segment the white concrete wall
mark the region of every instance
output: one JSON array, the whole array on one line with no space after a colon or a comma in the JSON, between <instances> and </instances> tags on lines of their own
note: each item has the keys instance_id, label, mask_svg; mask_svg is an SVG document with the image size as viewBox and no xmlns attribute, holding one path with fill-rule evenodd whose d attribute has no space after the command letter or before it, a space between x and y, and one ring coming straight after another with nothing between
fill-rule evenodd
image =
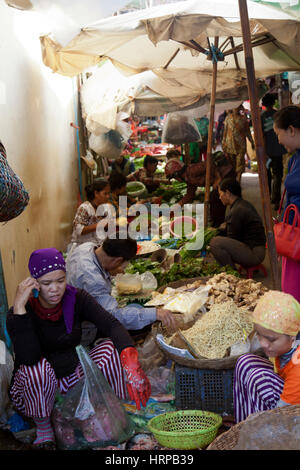
<instances>
[{"instance_id":1,"label":"white concrete wall","mask_svg":"<svg viewBox=\"0 0 300 470\"><path fill-rule=\"evenodd\" d=\"M5 282L9 306L13 301L17 284L28 275L27 265L29 256L32 251L39 248L54 246L62 250L66 248L71 232L71 226L77 204L78 186L78 166L75 130L69 125L75 119L74 104L75 82L70 78L63 77L53 73L42 64L39 35L45 33L47 25L35 13L20 11L9 7L1 0L0 9L0 139L6 147L8 162L23 182L30 195L29 205L21 215L5 224L0 224L0 247L4 271Z\"/></svg>"}]
</instances>

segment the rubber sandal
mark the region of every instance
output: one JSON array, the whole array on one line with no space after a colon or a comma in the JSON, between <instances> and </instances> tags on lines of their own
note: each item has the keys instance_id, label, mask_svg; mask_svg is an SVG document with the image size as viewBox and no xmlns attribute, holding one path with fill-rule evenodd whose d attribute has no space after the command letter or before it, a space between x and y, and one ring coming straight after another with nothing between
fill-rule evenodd
<instances>
[{"instance_id":1,"label":"rubber sandal","mask_svg":"<svg viewBox=\"0 0 300 470\"><path fill-rule=\"evenodd\" d=\"M56 443L52 441L45 441L45 442L38 444L33 444L33 449L38 450L56 450Z\"/></svg>"}]
</instances>

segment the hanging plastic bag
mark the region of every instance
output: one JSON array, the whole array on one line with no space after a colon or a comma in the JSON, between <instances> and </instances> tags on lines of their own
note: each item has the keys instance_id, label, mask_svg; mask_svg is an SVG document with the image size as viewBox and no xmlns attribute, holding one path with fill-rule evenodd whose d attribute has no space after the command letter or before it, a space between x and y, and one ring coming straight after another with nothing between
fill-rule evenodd
<instances>
[{"instance_id":1,"label":"hanging plastic bag","mask_svg":"<svg viewBox=\"0 0 300 470\"><path fill-rule=\"evenodd\" d=\"M94 150L97 154L110 160L114 160L120 157L122 150L125 148L126 142L118 131L114 130L110 130L103 134L99 135L91 134L89 138L89 145L92 150Z\"/></svg>"},{"instance_id":2,"label":"hanging plastic bag","mask_svg":"<svg viewBox=\"0 0 300 470\"><path fill-rule=\"evenodd\" d=\"M58 395L57 400L52 415L53 424L55 431L58 447L64 450L78 450L96 447L104 447L118 444L127 440L133 435L134 431L133 425L120 402L98 367L92 360L81 345L75 347L84 372L84 377L65 395Z\"/></svg>"},{"instance_id":3,"label":"hanging plastic bag","mask_svg":"<svg viewBox=\"0 0 300 470\"><path fill-rule=\"evenodd\" d=\"M185 115L179 112L178 113L169 113L166 119L163 130L162 135L162 142L166 143L170 143L176 145L193 142L197 142L201 140L201 136L198 129L196 124L193 118L187 115Z\"/></svg>"}]
</instances>

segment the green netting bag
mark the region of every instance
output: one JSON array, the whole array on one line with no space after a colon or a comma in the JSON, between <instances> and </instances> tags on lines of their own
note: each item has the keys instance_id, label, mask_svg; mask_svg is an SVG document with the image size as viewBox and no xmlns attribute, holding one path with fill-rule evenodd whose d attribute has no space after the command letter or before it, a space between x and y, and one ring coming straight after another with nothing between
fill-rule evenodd
<instances>
[{"instance_id":1,"label":"green netting bag","mask_svg":"<svg viewBox=\"0 0 300 470\"><path fill-rule=\"evenodd\" d=\"M64 395L58 394L52 415L53 426L55 431L58 448L64 450L78 450L99 447L105 447L118 444L127 440L134 434L134 428L133 424L120 401L97 366L88 355L84 348L80 345L76 349L78 356L84 372L84 377L71 389Z\"/></svg>"}]
</instances>

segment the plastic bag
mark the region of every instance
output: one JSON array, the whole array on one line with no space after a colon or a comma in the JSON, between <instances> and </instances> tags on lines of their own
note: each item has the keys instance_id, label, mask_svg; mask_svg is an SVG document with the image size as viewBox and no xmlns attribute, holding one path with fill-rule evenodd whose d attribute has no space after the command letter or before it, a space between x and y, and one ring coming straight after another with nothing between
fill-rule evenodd
<instances>
[{"instance_id":1,"label":"plastic bag","mask_svg":"<svg viewBox=\"0 0 300 470\"><path fill-rule=\"evenodd\" d=\"M182 358L193 359L194 359L193 355L186 349L183 349L171 346L170 345L166 343L164 338L161 334L157 334L156 338L158 342L161 346L162 348L163 349L172 354Z\"/></svg>"},{"instance_id":2,"label":"plastic bag","mask_svg":"<svg viewBox=\"0 0 300 470\"><path fill-rule=\"evenodd\" d=\"M241 341L236 343L231 346L230 351L230 356L237 356L251 352L250 351L250 342L248 338L246 341Z\"/></svg>"},{"instance_id":3,"label":"plastic bag","mask_svg":"<svg viewBox=\"0 0 300 470\"><path fill-rule=\"evenodd\" d=\"M196 124L193 118L183 114L179 113L169 113L166 119L162 134L162 142L169 143L176 145L184 143L197 142L201 140L201 136L198 129Z\"/></svg>"},{"instance_id":4,"label":"plastic bag","mask_svg":"<svg viewBox=\"0 0 300 470\"><path fill-rule=\"evenodd\" d=\"M156 399L161 402L166 401L170 401L170 399L175 398L175 376L174 371L170 367L164 366L155 367L147 371L147 376L150 382L151 386L151 397Z\"/></svg>"},{"instance_id":5,"label":"plastic bag","mask_svg":"<svg viewBox=\"0 0 300 470\"><path fill-rule=\"evenodd\" d=\"M0 341L0 426L6 422L7 418L6 411L9 404L9 398L8 391L12 376L14 365L13 359L6 347L5 343L2 341Z\"/></svg>"},{"instance_id":6,"label":"plastic bag","mask_svg":"<svg viewBox=\"0 0 300 470\"><path fill-rule=\"evenodd\" d=\"M151 331L145 339L142 345L138 345L136 348L138 352L139 356L139 361L143 370L148 374L148 371L154 367L158 367L166 362L165 354L161 351L156 342L153 336L153 334Z\"/></svg>"},{"instance_id":7,"label":"plastic bag","mask_svg":"<svg viewBox=\"0 0 300 470\"><path fill-rule=\"evenodd\" d=\"M156 290L158 286L157 280L153 274L150 271L146 271L146 272L140 275L140 277L142 284L142 289L144 294L149 294Z\"/></svg>"},{"instance_id":8,"label":"plastic bag","mask_svg":"<svg viewBox=\"0 0 300 470\"><path fill-rule=\"evenodd\" d=\"M79 381L66 395L58 395L56 404L53 411L52 418L59 449L79 450L96 447L103 447L111 445L115 445L128 439L134 433L134 428L121 403L106 380L98 367L86 353L82 345L75 347L84 372L84 378Z\"/></svg>"},{"instance_id":9,"label":"plastic bag","mask_svg":"<svg viewBox=\"0 0 300 470\"><path fill-rule=\"evenodd\" d=\"M127 295L141 293L143 286L142 279L141 281L141 277L138 273L132 274L127 273L123 274L117 274L115 278L115 283L118 294L118 295L122 295L127 294Z\"/></svg>"},{"instance_id":10,"label":"plastic bag","mask_svg":"<svg viewBox=\"0 0 300 470\"><path fill-rule=\"evenodd\" d=\"M152 418L159 415L176 411L175 403L174 405L173 401L161 402L151 397L147 402L146 407L142 407L139 411L136 406L135 402L131 401L124 401L123 404L124 407L129 414L134 424L135 432L149 432L148 423Z\"/></svg>"},{"instance_id":11,"label":"plastic bag","mask_svg":"<svg viewBox=\"0 0 300 470\"><path fill-rule=\"evenodd\" d=\"M120 157L122 150L125 148L126 142L118 131L114 130L111 130L106 133L99 135L91 134L89 138L89 144L90 148L96 152L97 154L110 160L114 160Z\"/></svg>"},{"instance_id":12,"label":"plastic bag","mask_svg":"<svg viewBox=\"0 0 300 470\"><path fill-rule=\"evenodd\" d=\"M198 311L204 306L208 298L209 287L206 286L202 287L202 286L192 292L183 292L175 294L172 299L165 304L164 308L173 312L178 312L183 314L184 323L191 321L195 316Z\"/></svg>"}]
</instances>

